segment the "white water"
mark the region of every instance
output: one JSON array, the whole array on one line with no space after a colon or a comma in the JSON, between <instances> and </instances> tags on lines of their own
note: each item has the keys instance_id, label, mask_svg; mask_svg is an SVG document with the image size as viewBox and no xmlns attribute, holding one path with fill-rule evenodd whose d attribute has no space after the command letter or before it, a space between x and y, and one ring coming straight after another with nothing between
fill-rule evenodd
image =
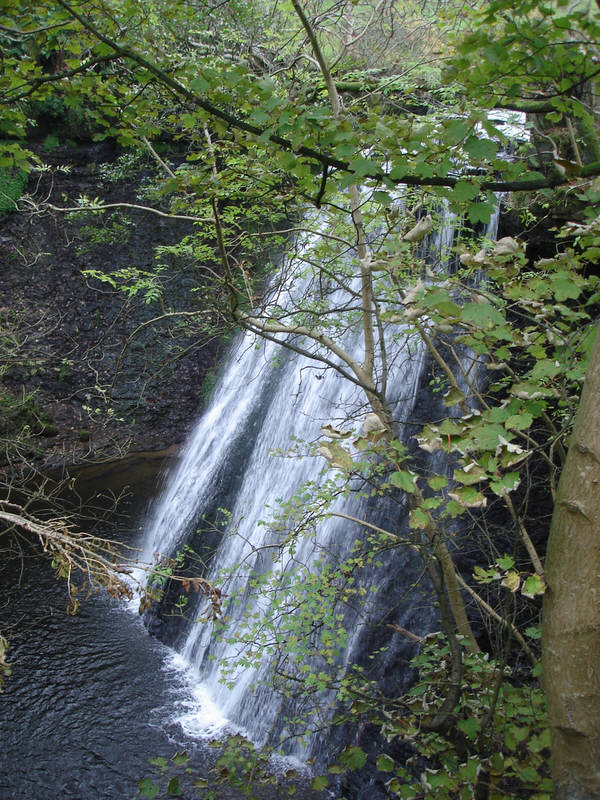
<instances>
[{"instance_id":1,"label":"white water","mask_svg":"<svg viewBox=\"0 0 600 800\"><path fill-rule=\"evenodd\" d=\"M248 614L268 621L281 597L269 582L259 599L250 592L248 581L272 570L278 575L308 568L324 549L344 554L361 535L361 526L333 517L320 525L315 538L303 535L293 549L275 547L282 535L272 517L277 514L278 500L289 500L306 480L325 480L323 458L315 455L301 457L286 454L293 440L317 442L322 424L352 419L357 433L368 410L360 390L332 369L323 369L307 358L288 353L278 345L246 334L238 336L207 410L199 420L178 469L171 478L153 514L146 536L144 559L151 562L154 553L172 554L185 540L202 510L215 503L223 464L234 464L239 484L230 510L232 519L215 556L208 576L228 597L240 599L239 605L225 604L228 622L225 636L219 641L211 636L211 624L190 624L181 648L181 658L197 678L197 705L193 704L177 717L186 730L209 735L227 720L238 725L258 744L264 743L275 728L279 739L288 733L282 719L283 700L270 688L274 656L269 652L267 630L256 648L245 642ZM388 398L397 420L409 420L425 359L421 348L406 342L404 349L399 348L390 374ZM358 623L352 627L341 661L351 662L362 629ZM360 499L338 500L335 509L351 516L363 517ZM439 251L448 247L453 238L450 225L438 236L434 246ZM346 338L343 345L360 359L361 341ZM303 291L304 283L298 279L288 284L290 293ZM226 683L220 678L223 666L229 669Z\"/></svg>"},{"instance_id":2,"label":"white water","mask_svg":"<svg viewBox=\"0 0 600 800\"><path fill-rule=\"evenodd\" d=\"M208 503L212 496L215 477L226 459L237 436L247 423L249 415L262 401L262 391L272 369L279 346L272 342L256 342L251 334L238 337L229 356L221 377L214 389L210 403L198 422L190 440L186 446L176 471L172 475L150 520L141 559L142 563L152 563L154 554L171 554L187 531L197 509Z\"/></svg>"}]
</instances>

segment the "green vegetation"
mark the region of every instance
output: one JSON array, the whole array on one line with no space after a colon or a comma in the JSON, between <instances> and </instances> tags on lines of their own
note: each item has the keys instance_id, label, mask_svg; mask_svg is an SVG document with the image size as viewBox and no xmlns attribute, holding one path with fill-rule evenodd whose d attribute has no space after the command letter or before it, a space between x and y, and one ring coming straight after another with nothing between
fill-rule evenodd
<instances>
[{"instance_id":1,"label":"green vegetation","mask_svg":"<svg viewBox=\"0 0 600 800\"><path fill-rule=\"evenodd\" d=\"M39 406L33 395L26 395L17 398L7 392L3 392L0 396L0 434L6 437L13 438L18 437L23 431L34 434L52 435L56 429L52 424L52 417Z\"/></svg>"},{"instance_id":2,"label":"green vegetation","mask_svg":"<svg viewBox=\"0 0 600 800\"><path fill-rule=\"evenodd\" d=\"M410 509L408 530L384 530L359 519L364 535L347 558L279 574L281 592L271 591L275 573L253 579L252 590L275 596L264 619L248 614L240 665L255 662L265 647L278 651L285 667L276 684L284 695L303 687L307 716L294 725L310 727L326 690L341 723L369 717L391 745L407 738L414 749L414 764L397 764L384 746L376 759L392 797L413 798L600 798L600 691L590 678L598 670L600 618L595 597L598 568L600 451L597 397L600 387L600 342L594 343L599 294L597 271L600 240L597 75L600 41L600 13L592 2L500 0L478 6L352 2L227 2L216 7L156 0L112 2L98 11L84 3L50 0L31 9L18 0L8 0L2 37L10 42L0 78L0 168L30 169L37 161L26 146L29 102L56 104L83 112L94 138L112 137L124 148L123 175L149 157L157 172L140 190L140 203L163 218L186 219L194 228L177 246L159 251L157 268L106 273L98 263L87 274L115 290L160 301L161 257L176 254L197 265L199 310L185 324L242 327L306 355L359 388L364 398L363 435L352 438L353 419L325 425L309 455L323 457L325 468L293 498L282 498L279 520L282 552L289 552L331 514L334 496L355 491ZM346 641L343 608L362 600L361 572L396 547L418 554L440 614L443 637L425 641L413 664L420 677L407 698L386 697L357 670L337 675L336 660ZM402 439L386 374L399 352L427 352L449 416L423 425L411 450ZM542 255L514 236L488 243L478 234L495 212L498 192L525 193L523 220L535 222L530 206L567 209ZM284 277L306 287L292 308L277 301L284 284L270 284L264 253L279 248L289 235L298 250ZM126 233L97 199L81 198L77 212L87 214L92 245ZM459 235L425 263L420 242L440 229L447 212L457 214ZM354 744L330 768L332 774L362 768L368 755ZM518 126L517 144L501 113L513 110L527 113L526 132ZM237 745L222 770L248 786ZM458 570L462 545L478 553L471 575ZM363 350L358 358L346 349L344 333L359 331ZM426 467L423 453L435 453L448 464L447 475ZM554 508L551 536L536 508ZM544 665L548 728L540 686L540 654ZM314 672L304 664L307 650L322 662ZM181 149L176 159L164 155L165 140ZM457 517L465 527L464 541L452 536ZM159 791L151 780L139 788L149 798ZM544 595L543 639L536 639ZM325 789L327 776L318 776L313 787ZM348 288L353 302L335 300ZM449 254L456 269L443 271ZM172 778L166 792L180 793ZM553 789L548 770L551 743ZM226 618L217 627L227 636Z\"/></svg>"},{"instance_id":3,"label":"green vegetation","mask_svg":"<svg viewBox=\"0 0 600 800\"><path fill-rule=\"evenodd\" d=\"M377 769L388 776L387 784L390 794L405 798L427 797L471 799L485 781L492 796L549 798L552 788L550 776L550 739L543 694L538 686L520 685L509 667L490 660L485 654L464 652L462 681L465 688L454 711L458 720L452 739L428 727L433 718L432 710L440 706L452 659L447 642L439 635L425 639L421 652L410 663L418 672L418 677L406 700L401 714L380 723L385 737L416 743L415 755L404 764L399 765L386 753L377 758ZM426 756L430 766L416 778L418 759ZM341 764L329 769L334 775L344 764L344 757ZM353 758L361 760L354 747ZM364 714L372 713L365 703ZM350 752L344 754L346 763Z\"/></svg>"},{"instance_id":4,"label":"green vegetation","mask_svg":"<svg viewBox=\"0 0 600 800\"><path fill-rule=\"evenodd\" d=\"M18 207L18 201L21 197L27 183L27 173L23 169L13 168L0 168L0 214L10 211L15 211Z\"/></svg>"}]
</instances>

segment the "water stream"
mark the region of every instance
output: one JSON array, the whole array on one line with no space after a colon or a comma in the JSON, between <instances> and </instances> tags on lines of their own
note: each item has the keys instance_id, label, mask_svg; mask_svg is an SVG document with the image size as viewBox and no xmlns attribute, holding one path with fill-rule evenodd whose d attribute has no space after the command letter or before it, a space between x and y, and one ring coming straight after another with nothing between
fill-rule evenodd
<instances>
[{"instance_id":1,"label":"water stream","mask_svg":"<svg viewBox=\"0 0 600 800\"><path fill-rule=\"evenodd\" d=\"M137 615L100 595L88 600L75 618L65 615L66 592L39 554L25 553L26 559L6 568L2 576L6 599L0 621L10 641L13 672L0 696L3 754L0 763L0 797L12 800L98 799L122 800L137 797L137 781L149 773L148 758L185 749L192 754L195 773L204 775L216 756L202 741L237 725L257 742L278 742L295 732L292 719L302 712L303 693L284 699L274 689L274 655L263 642L248 666L233 667L228 684L220 682L219 668L245 657L229 635L219 641L210 622L175 625L175 651L148 635ZM209 406L146 520L143 559L149 561L155 552L172 553L197 539L196 529L218 525L221 542L209 573L228 597L229 630L243 643L248 613L267 620L281 596L265 590L258 600L247 582L275 571L304 582L315 568L326 569L326 552L338 560L365 530L342 519L330 519L311 536L299 541L296 549L271 547L286 532L273 520L278 514L278 499L288 500L307 479L324 481L322 457L288 452L300 440L311 443L319 438L322 424L342 422L358 432L368 410L359 391L334 373L247 334L235 341ZM404 589L420 574L418 559L390 553L376 573L366 571L360 580L369 600L355 615L347 611L342 622L349 634L332 667L342 671L349 662L368 664L368 653L384 644L389 646L377 664L377 676L390 694L402 691L410 677L402 666L411 654L407 642L376 623L392 605L394 622L421 633L437 624L427 594L403 602ZM426 362L420 349L408 346L396 354L389 394L399 422L408 421L415 411L424 419L428 394L422 385ZM339 499L338 511L377 522L390 510L386 524L401 526L398 508L387 509L357 497ZM290 740L286 750L301 756L326 754L331 742L328 733L300 744ZM331 695L313 695L324 722L331 713ZM452 241L448 227L433 247ZM236 797L229 790L219 789L219 798ZM375 574L377 592L370 592ZM17 581L21 589L8 594Z\"/></svg>"},{"instance_id":2,"label":"water stream","mask_svg":"<svg viewBox=\"0 0 600 800\"><path fill-rule=\"evenodd\" d=\"M295 587L310 580L311 572L348 556L355 541L365 537L364 526L333 516L319 524L314 534L305 534L284 547L277 547L287 531L279 506L294 497L297 505L310 502L310 494L301 494L305 481L325 482L332 474L323 472L324 460L308 448L308 456L291 452L298 442L316 443L325 424L343 424L357 436L369 410L361 390L337 372L246 332L235 341L211 402L198 423L178 467L155 506L146 527L144 558L149 562L156 553L171 555L202 540L195 531L206 527L206 520L223 522L224 532L207 576L223 592L226 627L220 636L214 636L211 623L178 624L167 635L188 665L197 671L199 705L178 719L184 729L200 736L211 718L201 699L208 697L221 713L258 744L285 742L285 750L304 758L324 746L320 738L298 743L295 718L307 704L306 697L284 698L273 686L283 657L273 641L287 635L290 610L296 601ZM363 574L365 599L360 610L343 612L347 638L339 644L332 669L358 662L374 641L367 631L395 605L392 621L420 631L431 629L436 614L418 598L416 602L398 601L422 569L413 553L398 551L377 571L374 567ZM425 350L396 323L397 346L390 364L387 396L400 430L414 415L414 408L426 365ZM358 495L339 497L330 510L378 523L383 512ZM323 723L334 709L335 698L324 693L316 698L314 710L301 712L313 722ZM453 243L452 219L429 243L429 258L434 260ZM288 266L283 293L303 295L308 278L299 279ZM361 360L360 324L357 333L345 332L343 346ZM396 506L387 522L397 531L405 522L403 508ZM406 642L394 642L388 666L403 659L397 650L409 651ZM203 609L191 597L185 613L196 619ZM307 654L304 661L311 670L319 669L319 654ZM332 308L345 302L337 289L331 299ZM408 678L408 672L395 678L397 691ZM271 619L280 619L276 630L271 629ZM315 246L309 238L304 247Z\"/></svg>"}]
</instances>

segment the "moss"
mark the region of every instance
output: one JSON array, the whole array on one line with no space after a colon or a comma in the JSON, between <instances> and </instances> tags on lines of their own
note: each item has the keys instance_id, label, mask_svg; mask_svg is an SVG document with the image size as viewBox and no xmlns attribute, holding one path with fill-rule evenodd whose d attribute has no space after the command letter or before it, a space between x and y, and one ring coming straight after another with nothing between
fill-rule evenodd
<instances>
[{"instance_id":1,"label":"moss","mask_svg":"<svg viewBox=\"0 0 600 800\"><path fill-rule=\"evenodd\" d=\"M584 157L587 162L591 162L600 161L600 140L593 117L584 109L581 109L580 114L579 125L584 144Z\"/></svg>"},{"instance_id":2,"label":"moss","mask_svg":"<svg viewBox=\"0 0 600 800\"><path fill-rule=\"evenodd\" d=\"M46 136L43 143L43 148L48 152L55 150L60 146L60 140L56 134L51 133Z\"/></svg>"},{"instance_id":3,"label":"moss","mask_svg":"<svg viewBox=\"0 0 600 800\"><path fill-rule=\"evenodd\" d=\"M215 370L209 370L204 377L201 393L203 398L206 403L211 395L216 384L217 380L217 375Z\"/></svg>"},{"instance_id":4,"label":"moss","mask_svg":"<svg viewBox=\"0 0 600 800\"><path fill-rule=\"evenodd\" d=\"M16 168L4 168L0 170L0 214L17 209L17 202L20 198L27 183L27 174L24 170Z\"/></svg>"},{"instance_id":5,"label":"moss","mask_svg":"<svg viewBox=\"0 0 600 800\"><path fill-rule=\"evenodd\" d=\"M43 410L39 404L35 401L33 395L27 395L20 397L16 397L3 389L0 393L0 434L8 437L17 438L26 430L28 434L39 435L55 435L51 433L45 431L54 428L52 416Z\"/></svg>"}]
</instances>

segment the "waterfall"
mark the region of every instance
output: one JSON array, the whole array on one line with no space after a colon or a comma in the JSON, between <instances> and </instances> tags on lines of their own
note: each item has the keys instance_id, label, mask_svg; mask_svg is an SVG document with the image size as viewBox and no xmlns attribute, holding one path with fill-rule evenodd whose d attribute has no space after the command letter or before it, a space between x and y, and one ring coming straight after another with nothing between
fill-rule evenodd
<instances>
[{"instance_id":1,"label":"waterfall","mask_svg":"<svg viewBox=\"0 0 600 800\"><path fill-rule=\"evenodd\" d=\"M368 410L361 390L335 371L246 332L236 339L211 399L149 519L144 546L144 559L150 561L154 553L172 554L187 544L194 548L195 532L205 517L227 521L207 576L222 592L227 623L218 637L209 622L187 623L176 636L176 646L187 663L195 666L201 686L225 717L238 726L257 744L280 741L296 734L293 723L298 701L281 695L271 687L278 653L271 643L268 621L280 614L285 629L285 595L292 596L294 581L309 580L310 568L328 569L325 552L341 559L349 554L356 539L364 538L364 527L337 516L323 520L313 535L305 535L283 549L277 547L282 536L279 505L293 499L297 506L311 501L296 494L306 481L326 481L323 459L314 453L301 457L289 450L297 442L316 443L323 425L353 420L356 434ZM378 573L366 571L356 588L366 596L362 612L344 611L343 627L348 633L336 643L333 665L340 668L360 660L365 650L366 620L381 617L391 594L398 595L419 577L418 559L406 549L393 552ZM424 349L406 336L391 364L387 393L397 421L411 420L426 361ZM434 624L435 612L429 607L399 603L394 622L423 632ZM329 510L351 517L374 518L367 499L344 492ZM310 277L301 277L288 269L290 277L277 299L305 291ZM317 692L313 717L321 711L325 722L335 705L335 695ZM453 228L450 223L430 243L431 250L443 251L452 244ZM288 744L287 751L306 756L306 745ZM345 349L360 348L360 342L345 334ZM204 609L190 605L186 612L198 616ZM218 505L226 506L228 514L217 513ZM403 336L402 326L396 326L398 339ZM310 236L304 247L315 245ZM396 675L396 690L403 680ZM314 754L315 744L307 747Z\"/></svg>"}]
</instances>

